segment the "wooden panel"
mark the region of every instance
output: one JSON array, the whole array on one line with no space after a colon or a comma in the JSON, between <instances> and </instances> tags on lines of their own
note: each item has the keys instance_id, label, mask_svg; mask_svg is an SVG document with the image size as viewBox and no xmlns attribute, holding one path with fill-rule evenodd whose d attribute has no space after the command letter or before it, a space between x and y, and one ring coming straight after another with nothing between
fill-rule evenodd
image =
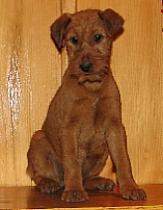
<instances>
[{"instance_id":1,"label":"wooden panel","mask_svg":"<svg viewBox=\"0 0 163 210\"><path fill-rule=\"evenodd\" d=\"M1 173L0 181L1 185L5 185L12 184L18 185L23 183L26 184L27 182L27 177L25 176L25 172L26 158L25 154L28 143L29 135L30 135L28 127L29 127L28 121L29 101L29 97L27 85L28 81L28 68L25 47L23 32L22 16L23 14L21 1L17 0L16 4L12 1L0 1L1 24L0 38L1 62L1 70L0 74L1 80L0 92L1 96L1 118L0 116L1 124L1 129L2 133L0 141L0 163Z\"/></svg>"},{"instance_id":2,"label":"wooden panel","mask_svg":"<svg viewBox=\"0 0 163 210\"><path fill-rule=\"evenodd\" d=\"M163 94L163 81L162 70L163 58L161 24L161 0L126 0L125 3L119 0L71 0L73 1L65 0L27 0L1 0L0 5L0 106L0 185L31 185L30 179L26 175L25 170L27 163L26 155L29 144L30 137L34 131L40 128L45 117L48 106L51 99L61 82L61 78L67 65L67 58L65 52L60 56L50 38L50 26L55 19L65 12L70 13L79 10L89 8L95 8L104 9L111 7L120 13L125 19L125 31L123 35L116 40L113 47L112 65L112 70L121 92L123 107L123 119L128 135L128 146L133 168L134 176L139 183L163 183L163 169L162 165L163 159L163 102L162 98ZM107 166L103 172L104 176L110 176L111 167Z\"/></svg>"},{"instance_id":3,"label":"wooden panel","mask_svg":"<svg viewBox=\"0 0 163 210\"><path fill-rule=\"evenodd\" d=\"M51 196L38 191L32 187L0 187L0 209L54 209L59 210L63 209L94 210L120 209L126 210L133 209L139 209L163 210L163 185L146 185L142 187L147 191L148 199L145 201L128 201L121 198L118 192L110 193L97 193L93 193L89 192L89 200L85 202L77 203L66 203L61 200L61 196L62 192L58 192L55 196Z\"/></svg>"},{"instance_id":4,"label":"wooden panel","mask_svg":"<svg viewBox=\"0 0 163 210\"><path fill-rule=\"evenodd\" d=\"M40 128L44 118L51 98L55 92L61 81L61 61L50 38L50 26L56 17L60 15L61 10L59 1L40 0L36 2L32 0L26 1L2 0L0 3L1 22L0 23L1 62L1 99L0 103L1 105L0 130L2 130L0 138L0 166L1 170L0 177L0 185L29 185L30 181L26 174L27 159L26 155L29 144L30 137L33 131Z\"/></svg>"}]
</instances>

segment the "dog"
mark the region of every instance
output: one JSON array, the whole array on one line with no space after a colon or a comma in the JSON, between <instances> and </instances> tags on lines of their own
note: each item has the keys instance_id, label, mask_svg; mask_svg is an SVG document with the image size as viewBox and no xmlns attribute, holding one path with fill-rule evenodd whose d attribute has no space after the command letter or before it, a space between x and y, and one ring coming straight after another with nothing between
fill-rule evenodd
<instances>
[{"instance_id":1,"label":"dog","mask_svg":"<svg viewBox=\"0 0 163 210\"><path fill-rule=\"evenodd\" d=\"M64 189L61 199L66 202L80 202L88 200L87 190L109 191L113 191L115 184L111 179L104 178L99 175L106 163L108 155L110 155L116 172L117 182L119 186L121 195L124 199L135 200L142 200L146 199L146 194L135 182L132 173L131 165L127 149L126 134L125 129L122 123L120 94L116 83L110 69L110 61L112 45L113 41L122 33L124 20L120 15L111 9L107 9L103 11L88 9L72 14L64 14L55 21L51 27L51 35L56 47L60 53L64 47L66 47L69 63L66 71L62 79L62 83L50 104L46 118L42 126L41 130L36 131L32 136L27 156L28 160L27 172L38 188L43 192L51 194L59 190Z\"/></svg>"}]
</instances>

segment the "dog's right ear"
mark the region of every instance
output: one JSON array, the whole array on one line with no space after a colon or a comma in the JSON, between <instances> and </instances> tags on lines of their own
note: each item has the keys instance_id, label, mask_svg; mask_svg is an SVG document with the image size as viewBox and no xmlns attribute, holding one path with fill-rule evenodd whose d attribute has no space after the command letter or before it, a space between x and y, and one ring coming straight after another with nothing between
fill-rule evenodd
<instances>
[{"instance_id":1,"label":"dog's right ear","mask_svg":"<svg viewBox=\"0 0 163 210\"><path fill-rule=\"evenodd\" d=\"M70 15L68 14L64 14L57 19L56 20L51 26L51 37L55 44L55 45L59 52L61 52L62 48L64 47L63 44L63 40L66 33L66 29L71 20Z\"/></svg>"},{"instance_id":2,"label":"dog's right ear","mask_svg":"<svg viewBox=\"0 0 163 210\"><path fill-rule=\"evenodd\" d=\"M113 10L111 9L107 9L103 11L99 11L99 13L98 13L100 17L103 21L107 29L108 33L108 35L114 39L123 32L123 27L124 19L117 13Z\"/></svg>"}]
</instances>

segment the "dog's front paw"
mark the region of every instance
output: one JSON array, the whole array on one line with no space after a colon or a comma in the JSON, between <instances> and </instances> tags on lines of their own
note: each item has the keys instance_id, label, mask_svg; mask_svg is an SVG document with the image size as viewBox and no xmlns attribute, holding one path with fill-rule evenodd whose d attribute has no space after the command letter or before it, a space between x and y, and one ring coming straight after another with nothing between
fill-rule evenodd
<instances>
[{"instance_id":1,"label":"dog's front paw","mask_svg":"<svg viewBox=\"0 0 163 210\"><path fill-rule=\"evenodd\" d=\"M144 190L137 187L128 187L122 190L121 191L122 196L124 199L137 201L140 200L145 200L146 198L146 194Z\"/></svg>"},{"instance_id":2,"label":"dog's front paw","mask_svg":"<svg viewBox=\"0 0 163 210\"><path fill-rule=\"evenodd\" d=\"M87 200L88 200L88 196L86 192L84 191L77 191L73 190L75 191L64 191L62 195L62 198L61 199L66 202L83 202Z\"/></svg>"}]
</instances>

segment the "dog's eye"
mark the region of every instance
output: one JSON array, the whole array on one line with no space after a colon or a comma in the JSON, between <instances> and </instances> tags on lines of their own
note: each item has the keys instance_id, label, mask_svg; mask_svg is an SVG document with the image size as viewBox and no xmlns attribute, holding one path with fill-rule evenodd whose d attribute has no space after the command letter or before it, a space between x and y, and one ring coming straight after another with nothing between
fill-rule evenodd
<instances>
[{"instance_id":1,"label":"dog's eye","mask_svg":"<svg viewBox=\"0 0 163 210\"><path fill-rule=\"evenodd\" d=\"M70 37L70 42L75 45L77 45L79 41L79 40L77 36L74 36Z\"/></svg>"},{"instance_id":2,"label":"dog's eye","mask_svg":"<svg viewBox=\"0 0 163 210\"><path fill-rule=\"evenodd\" d=\"M103 39L103 35L101 34L95 34L94 36L94 40L97 44L98 43Z\"/></svg>"}]
</instances>

